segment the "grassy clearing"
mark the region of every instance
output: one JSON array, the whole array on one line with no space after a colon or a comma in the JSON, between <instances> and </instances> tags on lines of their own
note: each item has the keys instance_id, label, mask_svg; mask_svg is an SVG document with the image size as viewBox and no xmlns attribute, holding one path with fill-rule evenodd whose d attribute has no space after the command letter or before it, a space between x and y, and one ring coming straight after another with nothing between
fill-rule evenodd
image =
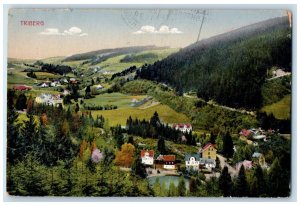
<instances>
[{"instance_id":1,"label":"grassy clearing","mask_svg":"<svg viewBox=\"0 0 300 206\"><path fill-rule=\"evenodd\" d=\"M290 119L291 107L291 95L287 95L279 101L270 105L268 105L260 109L268 114L274 113L272 114L278 119Z\"/></svg>"},{"instance_id":2,"label":"grassy clearing","mask_svg":"<svg viewBox=\"0 0 300 206\"><path fill-rule=\"evenodd\" d=\"M131 96L133 95L127 95L119 93L110 93L112 94L104 93L106 94L97 95L95 98L89 99L84 100L84 102L88 104L101 105L101 106L106 105L115 105L119 107L117 108L128 108L132 106L130 106L133 98L138 100L142 99L146 97L145 95Z\"/></svg>"},{"instance_id":3,"label":"grassy clearing","mask_svg":"<svg viewBox=\"0 0 300 206\"><path fill-rule=\"evenodd\" d=\"M136 118L150 120L150 119L153 115L155 111L157 111L162 121L166 123L179 123L177 122L187 123L191 121L183 114L178 113L169 107L165 105L160 104L155 106L144 109L136 108L122 108L114 110L110 110L92 111L93 116L96 117L97 115L101 115L108 119L110 125L113 126L118 124L125 125L126 125L126 121L129 116L130 116L134 119Z\"/></svg>"},{"instance_id":4,"label":"grassy clearing","mask_svg":"<svg viewBox=\"0 0 300 206\"><path fill-rule=\"evenodd\" d=\"M19 84L34 85L36 81L37 80L35 80L31 78L26 76L26 74L24 75L23 76L22 72L14 72L10 74L8 74L7 79L8 84Z\"/></svg>"},{"instance_id":5,"label":"grassy clearing","mask_svg":"<svg viewBox=\"0 0 300 206\"><path fill-rule=\"evenodd\" d=\"M62 76L46 72L35 72L36 75L38 80L43 80L52 79L59 78Z\"/></svg>"}]
</instances>

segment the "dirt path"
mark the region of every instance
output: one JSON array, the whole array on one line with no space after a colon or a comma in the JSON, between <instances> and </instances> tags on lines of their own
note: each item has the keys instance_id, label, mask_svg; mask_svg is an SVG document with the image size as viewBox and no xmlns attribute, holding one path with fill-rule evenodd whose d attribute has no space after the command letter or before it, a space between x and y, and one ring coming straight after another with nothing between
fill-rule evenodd
<instances>
[{"instance_id":1,"label":"dirt path","mask_svg":"<svg viewBox=\"0 0 300 206\"><path fill-rule=\"evenodd\" d=\"M230 172L231 177L237 176L238 174L237 170L231 166L226 162L226 158L218 154L217 153L217 157L218 157L220 161L220 165L223 170L224 166L227 166L228 168L229 174Z\"/></svg>"}]
</instances>

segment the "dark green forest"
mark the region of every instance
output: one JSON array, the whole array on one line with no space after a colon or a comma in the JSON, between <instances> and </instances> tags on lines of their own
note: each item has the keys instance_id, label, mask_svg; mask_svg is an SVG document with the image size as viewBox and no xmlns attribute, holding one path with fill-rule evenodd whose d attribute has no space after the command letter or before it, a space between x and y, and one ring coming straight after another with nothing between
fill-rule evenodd
<instances>
[{"instance_id":1,"label":"dark green forest","mask_svg":"<svg viewBox=\"0 0 300 206\"><path fill-rule=\"evenodd\" d=\"M163 60L157 62L144 68L137 72L137 77L165 83L175 88L180 93L190 91L197 91L198 97L202 98L205 100L213 99L219 103L227 106L254 109L260 108L263 104L262 86L265 82L268 69L274 66L282 68L286 71L291 71L291 30L288 26L288 23L284 26L278 23L278 26L271 25L269 29L267 24L263 31L259 31L255 34L250 36L227 38L228 34L224 37L210 43L200 42L179 51Z\"/></svg>"}]
</instances>

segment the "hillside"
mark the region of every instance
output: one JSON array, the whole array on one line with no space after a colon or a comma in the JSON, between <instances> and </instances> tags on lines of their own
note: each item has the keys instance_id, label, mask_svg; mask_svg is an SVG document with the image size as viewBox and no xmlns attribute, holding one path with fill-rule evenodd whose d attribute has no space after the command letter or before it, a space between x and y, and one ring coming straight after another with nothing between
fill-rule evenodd
<instances>
[{"instance_id":1,"label":"hillside","mask_svg":"<svg viewBox=\"0 0 300 206\"><path fill-rule=\"evenodd\" d=\"M165 59L157 62L137 72L139 78L147 79L165 83L175 88L180 93L190 91L197 91L198 96L206 100L212 99L221 104L233 107L255 109L259 109L263 104L263 99L261 90L266 78L267 70L275 65L288 71L291 71L291 32L287 17L281 17L268 20L251 25L207 39L201 41L191 45L169 56Z\"/></svg>"},{"instance_id":2,"label":"hillside","mask_svg":"<svg viewBox=\"0 0 300 206\"><path fill-rule=\"evenodd\" d=\"M151 45L149 46L142 46L126 47L109 49L105 49L88 52L79 54L76 54L65 58L63 61L74 61L85 60L89 60L89 63L97 64L98 63L112 57L117 56L122 54L135 53L147 50L158 49L163 49L163 47L158 47Z\"/></svg>"}]
</instances>

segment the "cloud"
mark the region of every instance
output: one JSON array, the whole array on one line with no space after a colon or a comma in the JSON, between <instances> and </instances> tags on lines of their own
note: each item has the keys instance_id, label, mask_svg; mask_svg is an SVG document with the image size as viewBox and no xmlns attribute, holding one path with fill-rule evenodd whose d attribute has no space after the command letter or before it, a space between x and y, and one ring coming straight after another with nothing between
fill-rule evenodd
<instances>
[{"instance_id":1,"label":"cloud","mask_svg":"<svg viewBox=\"0 0 300 206\"><path fill-rule=\"evenodd\" d=\"M62 35L58 32L60 31L56 28L47 28L42 32L40 32L40 34L45 35Z\"/></svg>"},{"instance_id":2,"label":"cloud","mask_svg":"<svg viewBox=\"0 0 300 206\"><path fill-rule=\"evenodd\" d=\"M169 26L165 25L160 26L160 27L157 31L156 28L154 26L146 25L139 28L141 29L132 33L135 34L147 34L145 33L152 34L179 34L183 33L183 32L179 30L180 29L173 27L175 28L170 28Z\"/></svg>"},{"instance_id":3,"label":"cloud","mask_svg":"<svg viewBox=\"0 0 300 206\"><path fill-rule=\"evenodd\" d=\"M86 33L81 33L83 34L78 35L82 37L83 36L88 36L88 34Z\"/></svg>"},{"instance_id":4,"label":"cloud","mask_svg":"<svg viewBox=\"0 0 300 206\"><path fill-rule=\"evenodd\" d=\"M45 35L53 35L70 36L78 36L80 37L89 35L86 33L82 33L82 30L80 28L76 27L72 27L67 30L64 30L64 32L60 32L59 29L55 28L47 28L43 31L38 34Z\"/></svg>"}]
</instances>

